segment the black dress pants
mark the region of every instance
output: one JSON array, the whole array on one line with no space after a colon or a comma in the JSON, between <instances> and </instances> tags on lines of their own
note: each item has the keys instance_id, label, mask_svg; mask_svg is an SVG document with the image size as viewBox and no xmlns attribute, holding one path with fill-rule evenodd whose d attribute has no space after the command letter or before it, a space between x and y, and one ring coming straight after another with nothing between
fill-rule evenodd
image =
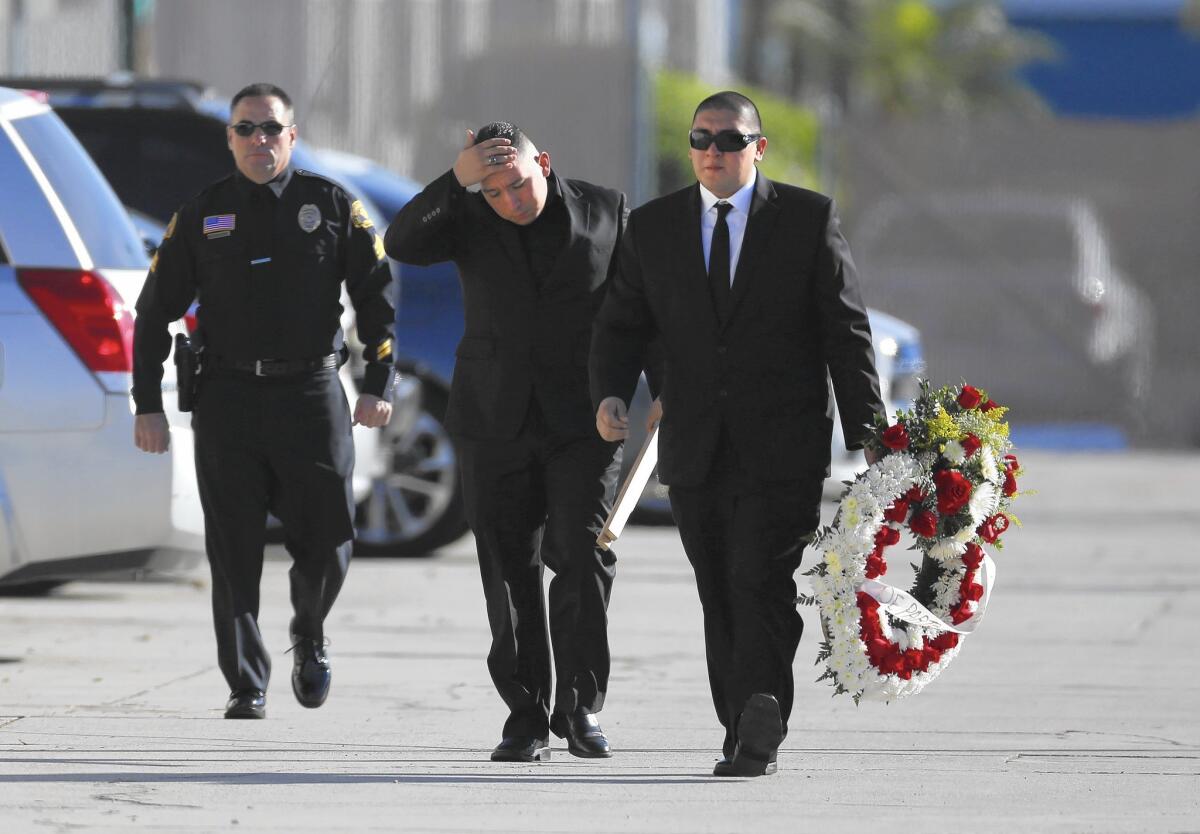
<instances>
[{"instance_id":1,"label":"black dress pants","mask_svg":"<svg viewBox=\"0 0 1200 834\"><path fill-rule=\"evenodd\" d=\"M354 505L351 482L354 459L350 410L336 370L326 370L298 377L264 378L221 369L205 377L192 420L199 491L205 518L206 550L212 574L212 601L219 664L230 689L267 689L271 662L257 623L267 513L273 513L283 524L286 548L293 560L289 575L293 610L290 633L316 639L323 638L323 622L342 586L352 552Z\"/></svg>"},{"instance_id":2,"label":"black dress pants","mask_svg":"<svg viewBox=\"0 0 1200 834\"><path fill-rule=\"evenodd\" d=\"M555 712L567 714L580 707L597 713L603 706L610 668L606 611L616 570L615 554L597 547L596 540L614 500L621 461L621 445L605 442L598 435L560 436L547 428L534 402L517 437L504 442L456 438L463 478L466 515L475 536L492 638L487 664L494 684L510 711L502 735L547 738L551 701ZM542 581L545 566L554 572L545 603ZM556 683L551 699L551 650Z\"/></svg>"},{"instance_id":3,"label":"black dress pants","mask_svg":"<svg viewBox=\"0 0 1200 834\"><path fill-rule=\"evenodd\" d=\"M758 482L743 470L728 435L723 433L711 472L700 487L669 487L671 508L686 553L694 571L703 612L706 655L712 697L718 718L726 730L723 753L733 755L738 718L750 694L772 694L779 700L785 733L793 702L792 665L803 629L803 621L795 606L796 588L794 577L802 558L801 537L818 527L824 473L817 471L811 477L777 482Z\"/></svg>"}]
</instances>

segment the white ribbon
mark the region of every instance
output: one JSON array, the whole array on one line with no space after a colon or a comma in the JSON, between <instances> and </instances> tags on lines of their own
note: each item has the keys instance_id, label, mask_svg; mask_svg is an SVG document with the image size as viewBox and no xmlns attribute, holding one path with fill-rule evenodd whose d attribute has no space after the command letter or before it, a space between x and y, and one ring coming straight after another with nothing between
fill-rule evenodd
<instances>
[{"instance_id":1,"label":"white ribbon","mask_svg":"<svg viewBox=\"0 0 1200 834\"><path fill-rule=\"evenodd\" d=\"M995 565L986 552L978 570L978 577L983 588L983 594L973 615L967 620L957 626L946 623L931 612L908 592L872 579L865 580L857 589L874 598L888 614L902 621L925 627L962 634L970 634L977 628L985 613L995 576Z\"/></svg>"}]
</instances>

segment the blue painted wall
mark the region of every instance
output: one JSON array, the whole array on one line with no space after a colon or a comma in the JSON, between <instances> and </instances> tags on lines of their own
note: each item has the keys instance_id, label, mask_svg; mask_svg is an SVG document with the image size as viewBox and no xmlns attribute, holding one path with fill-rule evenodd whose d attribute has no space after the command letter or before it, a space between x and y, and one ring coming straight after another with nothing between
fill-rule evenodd
<instances>
[{"instance_id":1,"label":"blue painted wall","mask_svg":"<svg viewBox=\"0 0 1200 834\"><path fill-rule=\"evenodd\" d=\"M1061 55L1057 61L1032 64L1022 71L1023 78L1042 95L1058 114L1073 116L1142 119L1184 118L1200 115L1200 35L1181 26L1181 0L1008 0L1002 4L1012 25L1045 34L1055 42Z\"/></svg>"}]
</instances>

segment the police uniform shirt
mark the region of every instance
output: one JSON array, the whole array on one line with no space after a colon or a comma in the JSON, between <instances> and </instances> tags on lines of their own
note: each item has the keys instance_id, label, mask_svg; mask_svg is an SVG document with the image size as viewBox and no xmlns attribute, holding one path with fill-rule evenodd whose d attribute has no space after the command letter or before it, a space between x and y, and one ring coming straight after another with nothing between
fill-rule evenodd
<instances>
[{"instance_id":1,"label":"police uniform shirt","mask_svg":"<svg viewBox=\"0 0 1200 834\"><path fill-rule=\"evenodd\" d=\"M170 221L137 303L133 394L138 414L162 411L161 385L162 365L170 350L169 323L179 319L196 299L197 319L206 355L226 360L296 360L321 358L340 348L341 282L346 281L367 366L362 392L386 398L393 377L391 275L381 242L361 205L335 182L306 171L289 169L276 181L260 186L237 172L213 184L183 206Z\"/></svg>"}]
</instances>

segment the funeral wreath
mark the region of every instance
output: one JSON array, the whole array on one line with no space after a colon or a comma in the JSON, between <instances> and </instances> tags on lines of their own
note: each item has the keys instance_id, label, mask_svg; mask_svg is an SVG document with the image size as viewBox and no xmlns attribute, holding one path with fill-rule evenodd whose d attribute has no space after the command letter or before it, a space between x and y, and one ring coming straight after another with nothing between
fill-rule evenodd
<instances>
[{"instance_id":1,"label":"funeral wreath","mask_svg":"<svg viewBox=\"0 0 1200 834\"><path fill-rule=\"evenodd\" d=\"M996 568L986 549L1000 550L1002 536L1016 519L1010 509L1022 471L1011 445L1005 408L992 401L985 391L969 385L933 389L925 381L911 411L898 411L893 425L880 418L867 444L884 455L846 487L831 526L818 531L812 546L823 558L809 573L814 592L798 601L819 607L825 638L816 660L826 668L819 679L831 681L836 694L850 694L857 704L861 699L888 701L917 693L947 667L982 620L990 595ZM910 592L887 584L886 550L899 542L906 529L922 559Z\"/></svg>"}]
</instances>

